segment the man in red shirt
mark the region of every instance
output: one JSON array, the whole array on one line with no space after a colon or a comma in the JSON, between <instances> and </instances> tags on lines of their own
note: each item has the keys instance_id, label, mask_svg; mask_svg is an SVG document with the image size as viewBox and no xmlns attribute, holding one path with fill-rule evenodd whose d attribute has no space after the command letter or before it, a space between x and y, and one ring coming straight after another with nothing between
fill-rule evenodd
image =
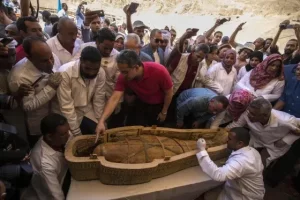
<instances>
[{"instance_id":1,"label":"man in red shirt","mask_svg":"<svg viewBox=\"0 0 300 200\"><path fill-rule=\"evenodd\" d=\"M118 67L121 73L116 83L115 90L106 105L103 113L99 121L96 131L97 135L105 133L105 122L115 109L121 98L123 97L125 88L131 89L137 96L139 100L138 104L141 107L136 114L143 118L143 125L147 126L156 124L165 120L169 106L171 102L173 94L173 86L171 78L165 67L157 63L151 62L146 62L142 63L137 52L130 50L123 50L117 57L117 61Z\"/></svg>"},{"instance_id":2,"label":"man in red shirt","mask_svg":"<svg viewBox=\"0 0 300 200\"><path fill-rule=\"evenodd\" d=\"M17 20L16 24L22 38L22 41L26 38L30 36L38 37L43 38L43 32L41 27L38 22L34 17L30 16L26 17L21 17ZM16 63L26 57L26 54L23 48L23 45L21 44L17 47L16 48Z\"/></svg>"}]
</instances>

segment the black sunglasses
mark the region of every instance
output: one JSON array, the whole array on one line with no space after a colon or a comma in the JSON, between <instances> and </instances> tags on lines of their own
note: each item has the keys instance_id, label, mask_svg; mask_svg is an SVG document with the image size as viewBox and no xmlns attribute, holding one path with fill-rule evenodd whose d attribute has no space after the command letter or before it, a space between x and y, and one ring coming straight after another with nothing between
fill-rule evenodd
<instances>
[{"instance_id":1,"label":"black sunglasses","mask_svg":"<svg viewBox=\"0 0 300 200\"><path fill-rule=\"evenodd\" d=\"M164 43L164 40L159 39L155 39L155 43Z\"/></svg>"}]
</instances>

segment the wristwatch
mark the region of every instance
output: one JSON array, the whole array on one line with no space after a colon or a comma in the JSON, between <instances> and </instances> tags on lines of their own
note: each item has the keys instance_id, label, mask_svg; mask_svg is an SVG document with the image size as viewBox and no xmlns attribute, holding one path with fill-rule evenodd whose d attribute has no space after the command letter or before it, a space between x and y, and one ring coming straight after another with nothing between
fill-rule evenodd
<instances>
[{"instance_id":1,"label":"wristwatch","mask_svg":"<svg viewBox=\"0 0 300 200\"><path fill-rule=\"evenodd\" d=\"M163 112L160 113L163 115L167 115L167 112L163 113Z\"/></svg>"}]
</instances>

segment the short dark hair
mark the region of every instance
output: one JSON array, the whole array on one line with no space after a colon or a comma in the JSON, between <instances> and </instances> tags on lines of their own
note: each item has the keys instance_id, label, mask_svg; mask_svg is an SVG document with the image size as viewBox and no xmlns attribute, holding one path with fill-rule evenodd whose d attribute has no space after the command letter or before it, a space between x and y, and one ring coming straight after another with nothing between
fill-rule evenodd
<instances>
[{"instance_id":1,"label":"short dark hair","mask_svg":"<svg viewBox=\"0 0 300 200\"><path fill-rule=\"evenodd\" d=\"M32 44L36 42L46 43L46 41L42 38L34 36L29 36L31 37L26 37L23 41L22 45L23 45L24 52L29 56L31 55Z\"/></svg>"},{"instance_id":2,"label":"short dark hair","mask_svg":"<svg viewBox=\"0 0 300 200\"><path fill-rule=\"evenodd\" d=\"M53 37L57 35L58 31L58 22L57 22L53 24L52 29L51 37Z\"/></svg>"},{"instance_id":3,"label":"short dark hair","mask_svg":"<svg viewBox=\"0 0 300 200\"><path fill-rule=\"evenodd\" d=\"M49 18L52 25L55 23L59 21L59 17L56 15L51 15Z\"/></svg>"},{"instance_id":4,"label":"short dark hair","mask_svg":"<svg viewBox=\"0 0 300 200\"><path fill-rule=\"evenodd\" d=\"M211 53L216 50L218 50L218 46L216 45L209 45L209 53Z\"/></svg>"},{"instance_id":5,"label":"short dark hair","mask_svg":"<svg viewBox=\"0 0 300 200\"><path fill-rule=\"evenodd\" d=\"M157 29L153 29L150 33L150 38L153 38L154 37L156 33L161 33L161 30Z\"/></svg>"},{"instance_id":6,"label":"short dark hair","mask_svg":"<svg viewBox=\"0 0 300 200\"><path fill-rule=\"evenodd\" d=\"M116 34L117 32L118 34L118 26L117 28L116 24L112 24L109 26L113 27L113 28Z\"/></svg>"},{"instance_id":7,"label":"short dark hair","mask_svg":"<svg viewBox=\"0 0 300 200\"><path fill-rule=\"evenodd\" d=\"M266 38L265 41L269 40L273 41L275 39L271 38Z\"/></svg>"},{"instance_id":8,"label":"short dark hair","mask_svg":"<svg viewBox=\"0 0 300 200\"><path fill-rule=\"evenodd\" d=\"M113 41L115 41L116 35L108 28L104 28L100 29L94 37L94 41L95 40L100 43L102 43L106 40Z\"/></svg>"},{"instance_id":9,"label":"short dark hair","mask_svg":"<svg viewBox=\"0 0 300 200\"><path fill-rule=\"evenodd\" d=\"M18 18L18 20L16 22L17 27L19 31L22 31L27 32L27 27L25 23L26 21L33 22L39 22L32 16L24 16L26 17L22 17Z\"/></svg>"},{"instance_id":10,"label":"short dark hair","mask_svg":"<svg viewBox=\"0 0 300 200\"><path fill-rule=\"evenodd\" d=\"M229 106L229 101L227 97L226 99L226 97L222 95L218 95L218 96L213 97L213 99L222 104L224 109L227 108L228 104Z\"/></svg>"},{"instance_id":11,"label":"short dark hair","mask_svg":"<svg viewBox=\"0 0 300 200\"><path fill-rule=\"evenodd\" d=\"M118 54L116 59L117 63L123 64L127 64L129 68L131 68L136 65L137 65L141 66L142 64L141 60L139 56L135 51L127 49L126 49L124 50L123 50Z\"/></svg>"},{"instance_id":12,"label":"short dark hair","mask_svg":"<svg viewBox=\"0 0 300 200\"><path fill-rule=\"evenodd\" d=\"M297 47L298 45L298 40L296 39L291 39L287 42L292 41L297 43Z\"/></svg>"},{"instance_id":13,"label":"short dark hair","mask_svg":"<svg viewBox=\"0 0 300 200\"><path fill-rule=\"evenodd\" d=\"M206 54L210 52L210 47L206 44L202 43L197 45L196 44L194 51L197 52L201 51Z\"/></svg>"},{"instance_id":14,"label":"short dark hair","mask_svg":"<svg viewBox=\"0 0 300 200\"><path fill-rule=\"evenodd\" d=\"M42 135L52 134L56 132L57 127L64 125L68 123L67 119L63 116L59 114L55 113L52 113L48 115L41 120L40 127Z\"/></svg>"},{"instance_id":15,"label":"short dark hair","mask_svg":"<svg viewBox=\"0 0 300 200\"><path fill-rule=\"evenodd\" d=\"M238 141L242 141L245 145L246 146L248 146L250 141L250 137L249 130L245 129L247 128L240 127L236 127L231 129L230 128L230 132L234 132L236 136L236 140Z\"/></svg>"},{"instance_id":16,"label":"short dark hair","mask_svg":"<svg viewBox=\"0 0 300 200\"><path fill-rule=\"evenodd\" d=\"M88 46L86 47L82 50L80 60L83 61L89 61L93 63L100 62L101 62L101 55L99 50L95 47L91 46Z\"/></svg>"},{"instance_id":17,"label":"short dark hair","mask_svg":"<svg viewBox=\"0 0 300 200\"><path fill-rule=\"evenodd\" d=\"M7 14L9 15L13 13L15 13L13 8L9 7L5 7L7 8Z\"/></svg>"},{"instance_id":18,"label":"short dark hair","mask_svg":"<svg viewBox=\"0 0 300 200\"><path fill-rule=\"evenodd\" d=\"M64 7L68 5L66 3L62 3L62 7Z\"/></svg>"},{"instance_id":19,"label":"short dark hair","mask_svg":"<svg viewBox=\"0 0 300 200\"><path fill-rule=\"evenodd\" d=\"M7 8L3 3L1 0L0 5L0 11L4 12L7 16L8 13Z\"/></svg>"},{"instance_id":20,"label":"short dark hair","mask_svg":"<svg viewBox=\"0 0 300 200\"><path fill-rule=\"evenodd\" d=\"M104 21L104 23L106 23L109 27L110 23L110 20L106 18Z\"/></svg>"},{"instance_id":21,"label":"short dark hair","mask_svg":"<svg viewBox=\"0 0 300 200\"><path fill-rule=\"evenodd\" d=\"M214 36L219 33L223 35L223 32L219 31L216 31L214 34Z\"/></svg>"},{"instance_id":22,"label":"short dark hair","mask_svg":"<svg viewBox=\"0 0 300 200\"><path fill-rule=\"evenodd\" d=\"M46 20L50 20L51 13L49 11L45 10L42 12L42 15Z\"/></svg>"}]
</instances>

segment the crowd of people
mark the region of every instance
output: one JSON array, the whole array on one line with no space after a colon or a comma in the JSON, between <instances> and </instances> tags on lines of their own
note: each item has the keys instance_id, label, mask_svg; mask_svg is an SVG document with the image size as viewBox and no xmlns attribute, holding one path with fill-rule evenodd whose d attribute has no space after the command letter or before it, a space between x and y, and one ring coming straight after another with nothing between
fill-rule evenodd
<instances>
[{"instance_id":1,"label":"crowd of people","mask_svg":"<svg viewBox=\"0 0 300 200\"><path fill-rule=\"evenodd\" d=\"M156 125L173 128L207 128L216 129L223 126L229 130L228 147L232 152L225 165L219 168L210 159L206 151L206 141L200 138L197 143L199 150L197 157L201 168L214 180L227 183L221 188L210 193L220 194L219 199L263 199L265 191L264 182L275 188L286 176L292 172L300 156L300 24L291 25L288 20L279 24L277 33L274 38L258 38L253 42L241 44L236 41L237 34L242 30L244 23L240 24L229 37L218 30L226 20L217 20L213 27L201 35L198 28L188 28L182 36L178 36L176 30L166 27L162 29L152 29L139 20L132 22L130 17L136 12L127 5L123 9L127 21L119 26L112 24L98 13L84 11L85 1L78 6L76 13L76 23L68 17L68 5L63 3L62 10L55 14L45 11L41 12L46 26L41 27L37 19L31 16L15 18L4 4L0 4L0 92L1 123L0 131L0 199L65 199L70 185L70 175L64 155L64 149L67 142L73 137L84 134L96 134L97 141L108 128L137 125L148 126ZM276 44L282 31L292 26L295 33L295 39L290 39L281 54ZM150 41L147 45L144 39L146 30L150 31ZM300 174L295 179L296 187L300 192ZM211 194L207 193L202 198L209 199ZM3 42L12 39L7 43Z\"/></svg>"}]
</instances>

